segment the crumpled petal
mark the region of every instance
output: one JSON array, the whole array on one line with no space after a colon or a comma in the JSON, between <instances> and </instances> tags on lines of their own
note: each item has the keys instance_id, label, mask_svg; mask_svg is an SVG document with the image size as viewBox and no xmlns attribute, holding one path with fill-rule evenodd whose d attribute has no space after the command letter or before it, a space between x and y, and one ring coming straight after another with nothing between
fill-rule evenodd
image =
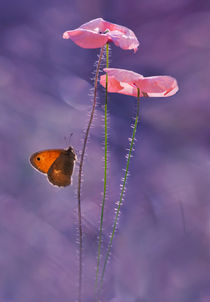
<instances>
[{"instance_id":1,"label":"crumpled petal","mask_svg":"<svg viewBox=\"0 0 210 302\"><path fill-rule=\"evenodd\" d=\"M141 97L166 97L174 95L178 90L177 80L172 77L168 76L162 76L144 77L140 74L130 71L122 69L108 68L103 69L108 75L108 92L114 92L137 97L139 87ZM102 75L100 78L100 84L104 87L106 87L106 75Z\"/></svg>"},{"instance_id":2,"label":"crumpled petal","mask_svg":"<svg viewBox=\"0 0 210 302\"><path fill-rule=\"evenodd\" d=\"M147 93L149 97L166 97L174 95L178 90L178 87L176 79L170 76L155 76L151 77L145 77L144 79L140 79L137 83L136 81L136 86L143 92Z\"/></svg>"},{"instance_id":3,"label":"crumpled petal","mask_svg":"<svg viewBox=\"0 0 210 302\"><path fill-rule=\"evenodd\" d=\"M135 53L138 49L139 43L134 33L130 30L124 27L121 27L121 32L120 30L116 30L108 32L107 35L112 42L117 46L125 50L131 50L133 49ZM122 28L126 30L124 30L122 32Z\"/></svg>"},{"instance_id":4,"label":"crumpled petal","mask_svg":"<svg viewBox=\"0 0 210 302\"><path fill-rule=\"evenodd\" d=\"M123 86L121 86L119 81L118 81L113 77L108 77L108 92L115 92L120 93L121 90L122 92ZM106 87L106 75L102 75L100 78L100 84L104 87Z\"/></svg>"},{"instance_id":5,"label":"crumpled petal","mask_svg":"<svg viewBox=\"0 0 210 302\"><path fill-rule=\"evenodd\" d=\"M114 77L110 76L110 78L108 75L108 92L117 93L133 96L137 96L137 88L131 85L124 82L117 81ZM100 78L100 83L105 89L106 85L106 75L102 75ZM142 94L141 96L143 96Z\"/></svg>"},{"instance_id":6,"label":"crumpled petal","mask_svg":"<svg viewBox=\"0 0 210 302\"><path fill-rule=\"evenodd\" d=\"M74 42L81 47L86 48L98 48L103 46L109 41L113 42L117 46L123 49L128 50L133 49L135 53L138 48L139 44L138 40L133 32L129 29L123 26L112 23L106 21L101 18L97 18L80 26L80 27L74 30L66 31L63 35L63 39L70 39Z\"/></svg>"}]
</instances>

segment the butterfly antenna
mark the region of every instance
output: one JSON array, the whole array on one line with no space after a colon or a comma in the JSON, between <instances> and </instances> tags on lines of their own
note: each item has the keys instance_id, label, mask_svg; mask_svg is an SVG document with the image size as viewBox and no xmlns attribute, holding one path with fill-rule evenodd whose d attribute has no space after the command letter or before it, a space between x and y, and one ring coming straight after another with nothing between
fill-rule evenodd
<instances>
[{"instance_id":1,"label":"butterfly antenna","mask_svg":"<svg viewBox=\"0 0 210 302\"><path fill-rule=\"evenodd\" d=\"M71 139L73 135L73 131L71 134L70 132L69 139L69 144L70 146Z\"/></svg>"},{"instance_id":2,"label":"butterfly antenna","mask_svg":"<svg viewBox=\"0 0 210 302\"><path fill-rule=\"evenodd\" d=\"M72 133L74 132L70 133L69 137L67 139L67 136L64 136L64 139L67 147L71 146L70 145L71 139L74 133Z\"/></svg>"}]
</instances>

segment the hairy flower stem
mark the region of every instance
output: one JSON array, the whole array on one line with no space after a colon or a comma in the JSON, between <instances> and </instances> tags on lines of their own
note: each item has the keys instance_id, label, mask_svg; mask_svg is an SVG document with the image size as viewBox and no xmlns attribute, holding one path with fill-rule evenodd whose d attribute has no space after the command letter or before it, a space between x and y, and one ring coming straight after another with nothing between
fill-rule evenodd
<instances>
[{"instance_id":1,"label":"hairy flower stem","mask_svg":"<svg viewBox=\"0 0 210 302\"><path fill-rule=\"evenodd\" d=\"M83 146L79 165L78 184L77 196L78 198L78 214L79 234L79 279L78 298L78 302L81 302L82 286L82 254L83 242L82 227L81 206L81 187L82 173L84 158L87 142L90 130L94 115L96 104L97 86L101 60L103 55L104 49L104 47L102 47L100 53L96 71L95 79L94 84L94 93L92 109L90 117L87 128L85 134Z\"/></svg>"},{"instance_id":2,"label":"hairy flower stem","mask_svg":"<svg viewBox=\"0 0 210 302\"><path fill-rule=\"evenodd\" d=\"M104 276L106 268L110 253L113 241L120 212L120 209L122 202L125 189L126 182L128 174L129 165L131 157L131 154L133 150L134 141L135 139L135 135L137 127L139 117L140 103L140 91L137 87L138 94L137 99L137 110L135 122L131 141L127 161L125 173L121 191L120 198L117 209L114 221L113 228L109 242L106 254L102 272L100 280L100 289L102 288Z\"/></svg>"},{"instance_id":3,"label":"hairy flower stem","mask_svg":"<svg viewBox=\"0 0 210 302\"><path fill-rule=\"evenodd\" d=\"M97 292L98 282L99 269L100 263L101 253L102 233L103 229L103 225L104 209L106 196L107 180L107 109L108 89L108 75L106 72L106 84L105 103L105 152L104 171L104 187L102 204L101 209L100 227L99 234L98 250L97 261L97 266L96 273L95 288ZM109 46L107 42L106 47L106 68L110 67L109 66Z\"/></svg>"}]
</instances>

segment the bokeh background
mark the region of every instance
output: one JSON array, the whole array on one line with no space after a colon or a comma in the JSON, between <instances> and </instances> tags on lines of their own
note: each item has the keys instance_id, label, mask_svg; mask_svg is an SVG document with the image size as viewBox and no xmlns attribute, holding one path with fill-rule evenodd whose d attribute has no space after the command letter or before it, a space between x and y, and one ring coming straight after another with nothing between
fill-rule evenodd
<instances>
[{"instance_id":1,"label":"bokeh background","mask_svg":"<svg viewBox=\"0 0 210 302\"><path fill-rule=\"evenodd\" d=\"M24 0L2 1L0 4L0 135L1 139L0 156L1 177L0 210L0 302L75 302L77 297L78 260L77 201L76 197L78 164L75 169L72 186L62 189L51 186L44 175L38 173L28 164L30 155L39 150L51 148L66 148L69 144L70 133L74 133L70 142L76 150L78 156L90 112L95 64L99 50L88 50L80 48L69 40L62 40L62 33L97 17L128 27L134 31L140 42L139 52L125 51L111 45L111 66L135 71L146 76L159 75L171 75L177 79L181 91L171 98L142 99L141 106L140 123L137 132L134 156L130 166L130 173L119 225L106 275L103 293L103 302L210 302L210 109L210 41L209 37L210 21L210 2L193 0L143 0L139 1L117 0L48 0L40 1ZM88 153L85 161L82 200L84 238L83 269L83 302L94 302L93 289L95 273L100 206L102 198L103 178L104 131L103 126L104 92L99 86L97 111L88 146ZM127 96L109 94L109 186L106 204L103 246L105 250L113 220L115 203L119 198L120 186L132 123L136 108L136 100Z\"/></svg>"}]
</instances>

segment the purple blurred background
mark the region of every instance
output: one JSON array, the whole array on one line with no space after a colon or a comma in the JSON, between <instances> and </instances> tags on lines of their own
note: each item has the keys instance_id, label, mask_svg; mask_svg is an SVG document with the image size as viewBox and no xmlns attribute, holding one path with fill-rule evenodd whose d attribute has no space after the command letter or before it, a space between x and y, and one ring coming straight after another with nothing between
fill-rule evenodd
<instances>
[{"instance_id":1,"label":"purple blurred background","mask_svg":"<svg viewBox=\"0 0 210 302\"><path fill-rule=\"evenodd\" d=\"M70 41L62 39L62 33L97 17L128 27L134 31L140 42L139 51L135 54L131 51L124 51L112 45L111 66L135 71L146 76L159 75L171 75L177 79L180 90L174 97L143 99L141 105L141 115L136 137L135 155L132 159L124 204L122 208L118 233L115 238L111 259L107 271L103 293L103 302L210 302L210 128L209 123L210 103L209 98L210 88L210 41L209 37L210 21L210 2L193 0L144 0L140 1L106 0L52 0L38 1L0 1L0 104L1 108L0 133L1 137L0 250L0 302L74 302L77 295L78 260L77 247L77 201L76 196L78 163L73 178L73 186L61 189L51 186L45 177L31 168L28 159L31 154L39 150L51 148L65 148L69 144L64 139L74 132L71 143L77 151L81 149L81 143L91 104L91 92L94 64L100 50L87 50L80 48ZM84 279L83 302L93 302L93 289L95 273L100 206L102 198L103 182L103 115L104 91L99 87L97 112L88 146L88 154L85 162L82 201L82 211L84 219ZM109 186L105 212L104 247L107 243L112 224L115 203L119 198L122 170L125 166L125 156L131 130L130 125L135 115L136 100L127 96L109 94Z\"/></svg>"}]
</instances>

